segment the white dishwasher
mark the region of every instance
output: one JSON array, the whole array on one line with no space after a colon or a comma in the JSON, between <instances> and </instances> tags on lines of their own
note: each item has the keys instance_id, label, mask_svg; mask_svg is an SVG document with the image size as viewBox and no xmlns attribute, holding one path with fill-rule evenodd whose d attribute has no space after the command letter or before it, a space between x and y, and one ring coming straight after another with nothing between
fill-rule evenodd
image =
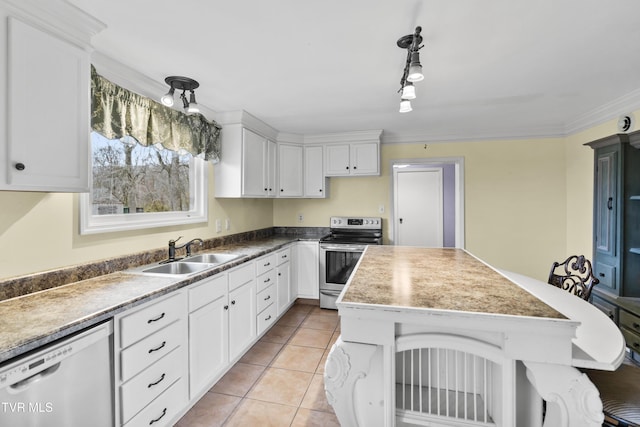
<instances>
[{"instance_id":1,"label":"white dishwasher","mask_svg":"<svg viewBox=\"0 0 640 427\"><path fill-rule=\"evenodd\" d=\"M112 321L108 321L36 350L0 366L0 426L25 427L103 427L113 427L112 332Z\"/></svg>"}]
</instances>

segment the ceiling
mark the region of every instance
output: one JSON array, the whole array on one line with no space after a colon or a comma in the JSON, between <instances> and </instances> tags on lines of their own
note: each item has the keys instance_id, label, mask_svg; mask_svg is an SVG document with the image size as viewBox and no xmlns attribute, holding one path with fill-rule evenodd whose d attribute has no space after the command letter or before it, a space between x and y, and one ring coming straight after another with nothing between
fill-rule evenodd
<instances>
[{"instance_id":1,"label":"ceiling","mask_svg":"<svg viewBox=\"0 0 640 427\"><path fill-rule=\"evenodd\" d=\"M456 140L521 137L560 136L640 108L640 3L636 0L394 0L68 0L106 24L108 28L93 38L95 50L132 68L160 83L169 75L189 76L201 82L196 92L198 102L217 112L245 110L283 133L310 134L382 129L385 142ZM412 33L417 25L421 25L424 47L420 52L425 80L416 83L417 98L412 102L413 112L398 113L400 81L407 53L395 44L400 37Z\"/></svg>"}]
</instances>

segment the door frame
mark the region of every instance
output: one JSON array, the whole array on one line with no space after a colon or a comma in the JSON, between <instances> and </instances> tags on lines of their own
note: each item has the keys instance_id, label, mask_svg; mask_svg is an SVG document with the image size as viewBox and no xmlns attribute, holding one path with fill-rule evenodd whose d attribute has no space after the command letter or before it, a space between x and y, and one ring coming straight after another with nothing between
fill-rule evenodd
<instances>
[{"instance_id":1,"label":"door frame","mask_svg":"<svg viewBox=\"0 0 640 427\"><path fill-rule=\"evenodd\" d=\"M390 159L390 173L391 177L390 182L391 187L390 214L389 240L392 245L397 243L395 237L397 235L396 224L396 196L395 192L396 176L396 171L401 168L409 168L413 170L418 170L426 168L440 167L444 165L454 165L454 171L455 180L454 185L455 193L454 197L455 201L455 247L464 249L465 245L465 233L464 226L465 222L464 213L464 157L437 157L433 158Z\"/></svg>"}]
</instances>

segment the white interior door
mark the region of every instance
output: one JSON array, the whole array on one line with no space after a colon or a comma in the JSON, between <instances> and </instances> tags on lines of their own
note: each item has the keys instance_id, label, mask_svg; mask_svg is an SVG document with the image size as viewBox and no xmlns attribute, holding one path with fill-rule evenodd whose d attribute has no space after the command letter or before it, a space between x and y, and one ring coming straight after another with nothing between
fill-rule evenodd
<instances>
[{"instance_id":1,"label":"white interior door","mask_svg":"<svg viewBox=\"0 0 640 427\"><path fill-rule=\"evenodd\" d=\"M395 182L395 214L394 225L397 237L396 244L407 246L443 247L443 173L442 168L423 168L419 170L400 170L396 172Z\"/></svg>"}]
</instances>

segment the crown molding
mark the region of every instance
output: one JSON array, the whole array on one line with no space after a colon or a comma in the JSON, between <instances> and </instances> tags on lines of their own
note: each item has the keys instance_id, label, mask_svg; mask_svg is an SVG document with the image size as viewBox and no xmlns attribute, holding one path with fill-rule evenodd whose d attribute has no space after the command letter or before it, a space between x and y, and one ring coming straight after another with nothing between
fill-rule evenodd
<instances>
[{"instance_id":1,"label":"crown molding","mask_svg":"<svg viewBox=\"0 0 640 427\"><path fill-rule=\"evenodd\" d=\"M563 126L547 126L549 127L532 128L515 131L511 129L498 131L475 131L471 133L456 132L452 133L444 133L436 134L427 132L405 133L395 133L384 131L381 143L386 144L425 143L466 142L494 140L509 140L538 139L557 138L566 136Z\"/></svg>"},{"instance_id":2,"label":"crown molding","mask_svg":"<svg viewBox=\"0 0 640 427\"><path fill-rule=\"evenodd\" d=\"M216 119L222 126L227 125L239 124L264 136L275 141L278 138L279 132L275 129L258 118L244 110L238 110L236 111L220 112L216 115Z\"/></svg>"},{"instance_id":3,"label":"crown molding","mask_svg":"<svg viewBox=\"0 0 640 427\"><path fill-rule=\"evenodd\" d=\"M380 130L366 130L346 132L320 134L304 135L304 143L310 144L335 143L343 143L356 142L371 141L380 142L383 130L379 129Z\"/></svg>"},{"instance_id":4,"label":"crown molding","mask_svg":"<svg viewBox=\"0 0 640 427\"><path fill-rule=\"evenodd\" d=\"M61 37L88 51L94 50L90 40L97 34L107 28L106 24L96 18L64 0L0 0L0 6L18 18L42 29L50 33Z\"/></svg>"},{"instance_id":5,"label":"crown molding","mask_svg":"<svg viewBox=\"0 0 640 427\"><path fill-rule=\"evenodd\" d=\"M600 107L587 112L577 117L566 124L565 134L569 135L577 133L598 125L610 120L618 118L621 114L627 114L640 109L640 89L637 89Z\"/></svg>"}]
</instances>

